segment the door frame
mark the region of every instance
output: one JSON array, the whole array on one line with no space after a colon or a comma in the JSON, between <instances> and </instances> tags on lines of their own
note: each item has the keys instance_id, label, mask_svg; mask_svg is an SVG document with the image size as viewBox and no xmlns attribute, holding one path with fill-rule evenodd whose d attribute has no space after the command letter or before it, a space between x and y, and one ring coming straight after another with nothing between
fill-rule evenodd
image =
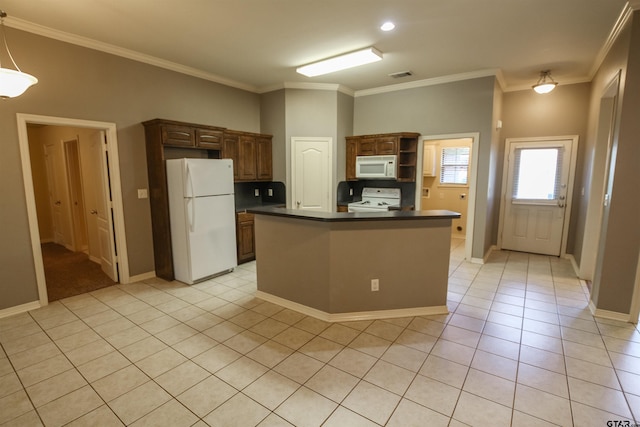
<instances>
[{"instance_id":1,"label":"door frame","mask_svg":"<svg viewBox=\"0 0 640 427\"><path fill-rule=\"evenodd\" d=\"M116 126L114 123L18 113L17 114L17 126L22 166L24 189L27 208L27 212L40 306L48 306L48 300L38 225L28 139L27 124L35 124L95 129L104 131L106 136L110 162L109 181L111 185L114 235L115 242L118 248L118 256L117 261L119 265L120 283L127 284L130 280L124 221L124 212L122 198Z\"/></svg>"},{"instance_id":2,"label":"door frame","mask_svg":"<svg viewBox=\"0 0 640 427\"><path fill-rule=\"evenodd\" d=\"M294 204L296 185L295 179L296 171L296 160L295 151L298 142L312 141L325 142L328 150L328 159L327 163L329 168L327 175L327 186L328 190L327 195L329 212L335 211L335 206L333 192L333 141L333 137L291 137L290 152L290 184L290 196L288 199L288 203L287 208L291 209L295 209L295 204Z\"/></svg>"},{"instance_id":3,"label":"door frame","mask_svg":"<svg viewBox=\"0 0 640 427\"><path fill-rule=\"evenodd\" d=\"M502 249L502 239L504 223L505 205L507 201L506 190L509 167L509 156L511 148L511 143L542 142L564 140L571 140L571 150L565 210L559 258L567 258L566 250L568 238L568 234L572 208L578 145L579 135L565 135L563 136L528 137L514 138L507 138L505 141L504 156L502 172L502 180L500 210L497 245L498 249Z\"/></svg>"},{"instance_id":4,"label":"door frame","mask_svg":"<svg viewBox=\"0 0 640 427\"><path fill-rule=\"evenodd\" d=\"M419 139L417 164L421 166L419 169L420 173L418 178L418 171L416 171L416 187L415 202L416 210L421 210L422 180L423 157L424 143L426 141L456 139L469 138L472 140L471 161L469 176L469 191L468 198L465 243L465 259L470 262L475 263L484 263L481 258L473 258L472 253L474 234L477 177L478 165L480 132L472 132L470 133L443 134L437 135L424 135Z\"/></svg>"}]
</instances>

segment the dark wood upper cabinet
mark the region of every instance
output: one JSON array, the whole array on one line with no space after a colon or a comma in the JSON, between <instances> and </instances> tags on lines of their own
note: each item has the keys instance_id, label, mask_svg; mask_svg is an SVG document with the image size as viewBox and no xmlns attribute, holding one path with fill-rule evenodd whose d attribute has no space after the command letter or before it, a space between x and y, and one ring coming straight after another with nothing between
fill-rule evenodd
<instances>
[{"instance_id":1,"label":"dark wood upper cabinet","mask_svg":"<svg viewBox=\"0 0 640 427\"><path fill-rule=\"evenodd\" d=\"M256 161L257 173L257 179L271 181L273 178L272 155L272 139L269 137L261 136L256 139L256 149L257 157Z\"/></svg>"},{"instance_id":2,"label":"dark wood upper cabinet","mask_svg":"<svg viewBox=\"0 0 640 427\"><path fill-rule=\"evenodd\" d=\"M356 156L387 155L398 155L397 168L397 181L406 182L415 182L416 176L417 150L419 133L400 132L398 133L353 136L346 137L346 169L345 174L346 180L356 180L356 168L355 166Z\"/></svg>"},{"instance_id":3,"label":"dark wood upper cabinet","mask_svg":"<svg viewBox=\"0 0 640 427\"><path fill-rule=\"evenodd\" d=\"M222 149L224 134L223 130L200 129L196 129L196 146L202 148L216 150L220 150Z\"/></svg>"}]
</instances>

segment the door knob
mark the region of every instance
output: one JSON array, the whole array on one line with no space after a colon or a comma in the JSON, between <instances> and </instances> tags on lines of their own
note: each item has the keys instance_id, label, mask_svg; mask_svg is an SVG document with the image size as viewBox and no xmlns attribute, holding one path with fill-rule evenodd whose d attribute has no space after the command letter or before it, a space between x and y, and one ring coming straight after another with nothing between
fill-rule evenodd
<instances>
[{"instance_id":1,"label":"door knob","mask_svg":"<svg viewBox=\"0 0 640 427\"><path fill-rule=\"evenodd\" d=\"M562 208L565 206L564 203L560 202L559 201L558 205L561 209Z\"/></svg>"},{"instance_id":2,"label":"door knob","mask_svg":"<svg viewBox=\"0 0 640 427\"><path fill-rule=\"evenodd\" d=\"M98 211L94 209L93 208L90 212L90 214L95 215L99 214L98 213Z\"/></svg>"},{"instance_id":3,"label":"door knob","mask_svg":"<svg viewBox=\"0 0 640 427\"><path fill-rule=\"evenodd\" d=\"M56 202L54 203L56 206L60 206L61 205L61 201L60 200L56 200L58 201L54 201Z\"/></svg>"}]
</instances>

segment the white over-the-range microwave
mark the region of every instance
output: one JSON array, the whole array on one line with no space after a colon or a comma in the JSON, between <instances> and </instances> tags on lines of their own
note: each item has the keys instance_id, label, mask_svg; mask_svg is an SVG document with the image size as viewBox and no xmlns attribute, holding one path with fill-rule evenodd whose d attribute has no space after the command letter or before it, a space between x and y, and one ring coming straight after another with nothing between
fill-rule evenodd
<instances>
[{"instance_id":1,"label":"white over-the-range microwave","mask_svg":"<svg viewBox=\"0 0 640 427\"><path fill-rule=\"evenodd\" d=\"M356 178L371 179L396 179L396 169L397 155L375 155L373 156L356 156Z\"/></svg>"}]
</instances>

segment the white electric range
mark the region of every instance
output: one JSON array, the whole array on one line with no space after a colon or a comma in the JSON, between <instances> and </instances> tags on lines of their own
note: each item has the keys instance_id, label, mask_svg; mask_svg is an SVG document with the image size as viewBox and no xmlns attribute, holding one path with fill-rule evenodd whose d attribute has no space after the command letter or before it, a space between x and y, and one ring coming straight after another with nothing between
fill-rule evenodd
<instances>
[{"instance_id":1,"label":"white electric range","mask_svg":"<svg viewBox=\"0 0 640 427\"><path fill-rule=\"evenodd\" d=\"M401 202L401 190L398 188L372 188L364 187L362 194L362 200L357 202L348 203L348 212L365 212L386 211L392 208L400 208Z\"/></svg>"}]
</instances>

